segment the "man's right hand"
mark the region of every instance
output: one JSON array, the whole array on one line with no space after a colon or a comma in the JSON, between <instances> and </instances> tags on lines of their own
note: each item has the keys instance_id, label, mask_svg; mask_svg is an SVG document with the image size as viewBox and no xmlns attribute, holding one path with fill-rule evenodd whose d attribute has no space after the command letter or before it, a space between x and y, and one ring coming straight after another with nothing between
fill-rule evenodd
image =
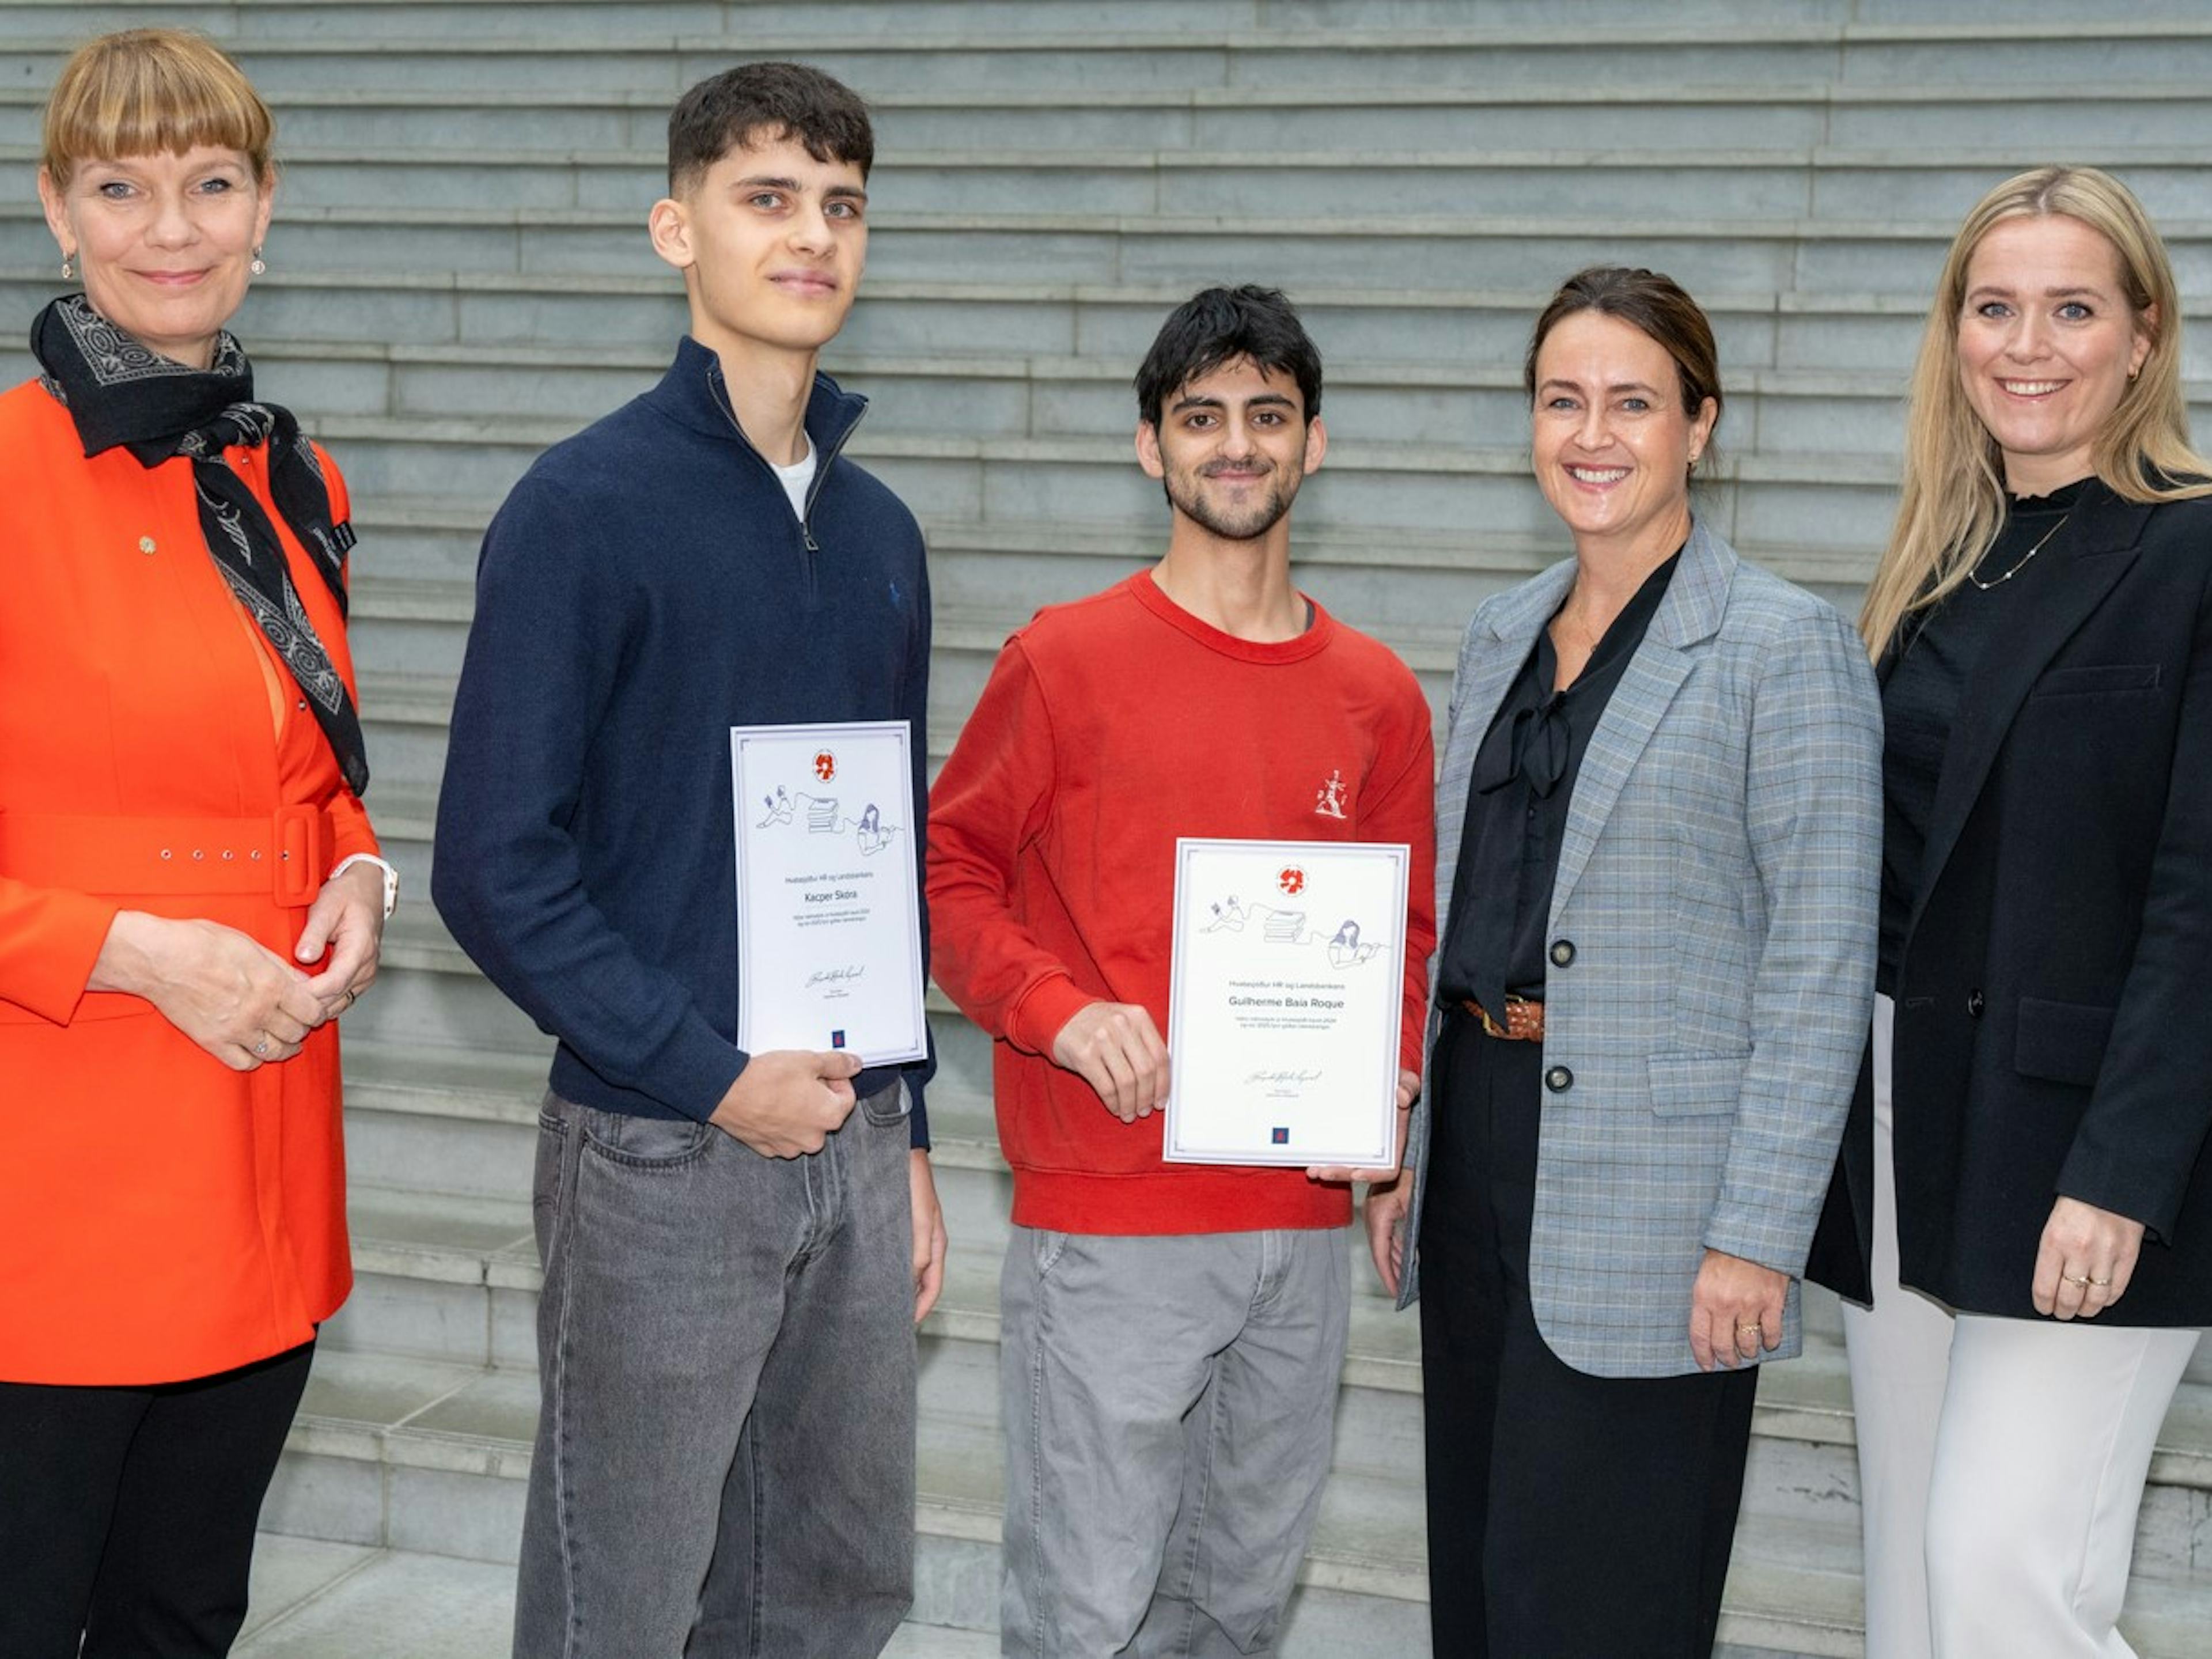
<instances>
[{"instance_id":1,"label":"man's right hand","mask_svg":"<svg viewBox=\"0 0 2212 1659\"><path fill-rule=\"evenodd\" d=\"M1167 1048L1149 1013L1142 1006L1101 1001L1089 1003L1064 1025L1054 1040L1051 1056L1055 1063L1085 1078L1108 1109L1126 1122L1132 1122L1164 1105L1169 1091Z\"/></svg>"},{"instance_id":2,"label":"man's right hand","mask_svg":"<svg viewBox=\"0 0 2212 1659\"><path fill-rule=\"evenodd\" d=\"M786 1158L820 1152L829 1133L841 1127L856 1103L852 1079L862 1069L859 1057L848 1052L786 1050L754 1054L709 1118L709 1121L763 1157Z\"/></svg>"}]
</instances>

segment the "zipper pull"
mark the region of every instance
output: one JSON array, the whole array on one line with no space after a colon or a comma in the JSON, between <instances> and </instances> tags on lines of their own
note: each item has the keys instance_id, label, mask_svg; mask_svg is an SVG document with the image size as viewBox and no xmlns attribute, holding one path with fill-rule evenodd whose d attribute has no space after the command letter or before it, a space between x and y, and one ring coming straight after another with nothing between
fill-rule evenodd
<instances>
[{"instance_id":1,"label":"zipper pull","mask_svg":"<svg viewBox=\"0 0 2212 1659\"><path fill-rule=\"evenodd\" d=\"M811 554L818 554L820 550L811 532L811 528L802 520L802 534L805 549Z\"/></svg>"}]
</instances>

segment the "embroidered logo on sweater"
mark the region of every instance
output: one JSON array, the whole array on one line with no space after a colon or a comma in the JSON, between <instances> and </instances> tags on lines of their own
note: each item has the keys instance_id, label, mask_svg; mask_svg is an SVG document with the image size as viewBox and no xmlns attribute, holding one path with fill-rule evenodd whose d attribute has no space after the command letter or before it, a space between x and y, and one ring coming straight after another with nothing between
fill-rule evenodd
<instances>
[{"instance_id":1,"label":"embroidered logo on sweater","mask_svg":"<svg viewBox=\"0 0 2212 1659\"><path fill-rule=\"evenodd\" d=\"M1340 769L1336 769L1317 791L1315 814L1341 820L1347 817L1345 808L1347 790L1341 778Z\"/></svg>"}]
</instances>

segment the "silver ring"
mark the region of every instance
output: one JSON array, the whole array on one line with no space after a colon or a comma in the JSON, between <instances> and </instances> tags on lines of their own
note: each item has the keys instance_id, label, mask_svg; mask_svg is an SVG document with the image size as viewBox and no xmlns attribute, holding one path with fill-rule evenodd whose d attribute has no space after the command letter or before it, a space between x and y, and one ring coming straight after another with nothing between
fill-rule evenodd
<instances>
[{"instance_id":1,"label":"silver ring","mask_svg":"<svg viewBox=\"0 0 2212 1659\"><path fill-rule=\"evenodd\" d=\"M265 1056L268 1052L268 1039L264 1036L256 1042L253 1046L253 1053L258 1056Z\"/></svg>"}]
</instances>

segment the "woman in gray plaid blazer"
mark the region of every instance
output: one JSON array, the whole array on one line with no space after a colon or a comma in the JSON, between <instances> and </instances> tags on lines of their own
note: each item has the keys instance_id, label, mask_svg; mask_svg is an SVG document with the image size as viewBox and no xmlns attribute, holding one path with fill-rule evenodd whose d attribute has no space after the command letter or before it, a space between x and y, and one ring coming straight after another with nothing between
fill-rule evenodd
<instances>
[{"instance_id":1,"label":"woman in gray plaid blazer","mask_svg":"<svg viewBox=\"0 0 2212 1659\"><path fill-rule=\"evenodd\" d=\"M1480 606L1461 649L1438 796L1438 916L1449 918L1431 976L1437 1005L1427 1083L1400 1182L1370 1193L1367 1219L1379 1271L1409 1302L1421 1274L1432 1631L1438 1655L1599 1659L1710 1652L1741 1485L1757 1360L1797 1351L1797 1286L1847 1110L1871 1006L1881 830L1880 716L1870 665L1852 629L1825 603L1744 562L1690 508L1689 480L1722 410L1711 326L1686 293L1653 272L1606 268L1571 278L1538 323L1526 366L1537 483L1574 535L1576 557Z\"/></svg>"}]
</instances>

